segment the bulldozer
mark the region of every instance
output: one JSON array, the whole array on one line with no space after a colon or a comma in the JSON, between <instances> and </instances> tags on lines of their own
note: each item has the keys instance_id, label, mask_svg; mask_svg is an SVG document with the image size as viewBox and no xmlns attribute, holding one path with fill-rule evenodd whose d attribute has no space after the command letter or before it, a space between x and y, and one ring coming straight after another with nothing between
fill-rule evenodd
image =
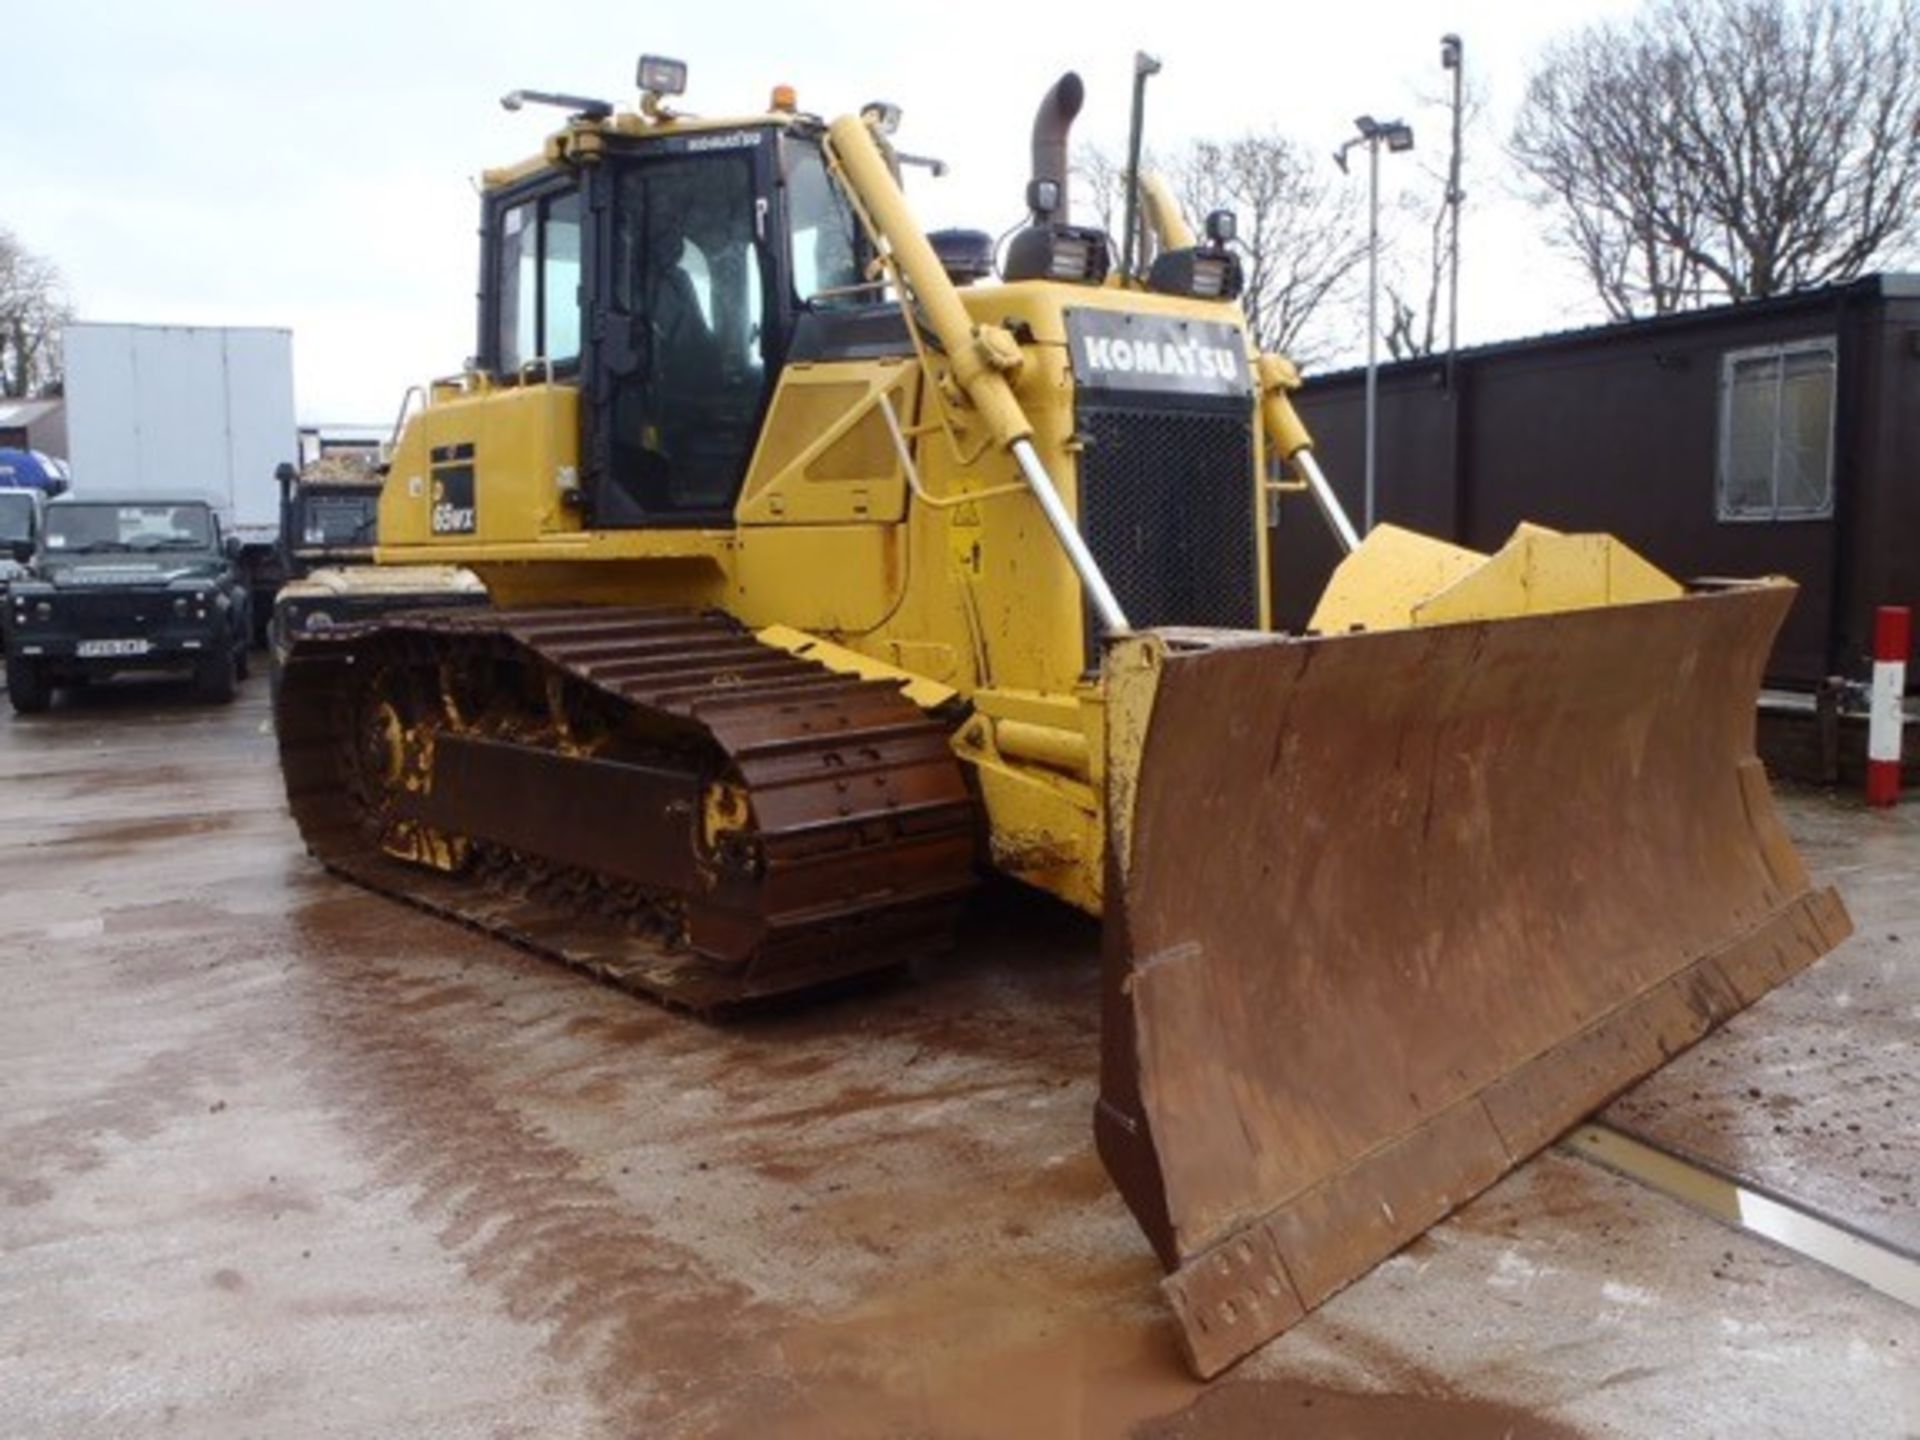
<instances>
[{"instance_id":1,"label":"bulldozer","mask_svg":"<svg viewBox=\"0 0 1920 1440\"><path fill-rule=\"evenodd\" d=\"M1209 1377L1272 1338L1615 1095L1840 941L1850 924L1834 892L1812 884L1778 817L1752 742L1760 671L1793 592L1784 579L1678 584L1612 538L1525 527L1493 555L1383 525L1354 535L1292 404L1298 372L1251 340L1229 214L1194 229L1153 176L1136 176L1123 243L1069 215L1067 141L1085 87L1070 74L1046 93L1035 122L1025 222L1002 248L977 231L924 232L905 197L898 108L878 102L827 123L779 87L763 113L715 119L680 112L685 65L643 57L636 106L532 91L505 100L567 112L535 158L484 175L477 355L408 410L380 493L379 562L466 565L483 579L494 607L309 631L289 651L275 720L290 809L312 854L337 874L513 941L663 1004L711 1017L901 967L943 945L982 873L1006 875L1103 919L1102 1038L1095 1146L1155 1251L1192 1370ZM1350 547L1304 634L1271 631L1267 512L1304 489Z\"/></svg>"}]
</instances>

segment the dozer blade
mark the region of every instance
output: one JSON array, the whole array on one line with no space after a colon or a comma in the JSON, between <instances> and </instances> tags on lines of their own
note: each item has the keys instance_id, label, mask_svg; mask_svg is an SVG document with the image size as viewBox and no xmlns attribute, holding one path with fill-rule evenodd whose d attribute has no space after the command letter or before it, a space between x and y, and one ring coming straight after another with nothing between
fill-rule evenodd
<instances>
[{"instance_id":1,"label":"dozer blade","mask_svg":"<svg viewBox=\"0 0 1920 1440\"><path fill-rule=\"evenodd\" d=\"M1159 632L1124 639L1109 655L1106 1017L1097 1137L1102 1158L1170 1273L1164 1283L1197 1373L1210 1376L1293 1323L1609 1099L1845 938L1850 922L1832 890L1814 890L1783 829L1752 746L1758 681L1793 587L1763 582L1649 602L1303 640L1226 632Z\"/></svg>"}]
</instances>

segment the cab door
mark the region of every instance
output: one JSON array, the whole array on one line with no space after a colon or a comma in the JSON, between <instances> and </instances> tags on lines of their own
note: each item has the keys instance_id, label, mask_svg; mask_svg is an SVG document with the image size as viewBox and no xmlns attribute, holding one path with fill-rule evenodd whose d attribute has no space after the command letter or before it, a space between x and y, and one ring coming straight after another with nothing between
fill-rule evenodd
<instances>
[{"instance_id":1,"label":"cab door","mask_svg":"<svg viewBox=\"0 0 1920 1440\"><path fill-rule=\"evenodd\" d=\"M585 382L587 524L600 528L728 524L763 417L783 343L781 307L770 303L782 270L769 237L773 144L763 130L649 139L640 153L610 157L596 176L594 290L598 298L587 348Z\"/></svg>"}]
</instances>

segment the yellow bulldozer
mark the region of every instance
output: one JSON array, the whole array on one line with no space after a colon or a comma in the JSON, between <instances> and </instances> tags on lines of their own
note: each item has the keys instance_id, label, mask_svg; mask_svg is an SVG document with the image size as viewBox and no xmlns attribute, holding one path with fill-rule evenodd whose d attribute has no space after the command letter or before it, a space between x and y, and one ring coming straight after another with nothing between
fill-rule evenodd
<instances>
[{"instance_id":1,"label":"yellow bulldozer","mask_svg":"<svg viewBox=\"0 0 1920 1440\"><path fill-rule=\"evenodd\" d=\"M526 91L507 99L568 112L535 159L485 175L477 359L407 413L380 497L380 561L470 566L496 606L308 633L289 654L276 720L290 807L313 854L337 873L532 947L655 1000L709 1015L900 965L943 944L979 874L996 870L1104 918L1103 1049L1094 1131L1100 1156L1157 1252L1194 1370L1210 1375L1259 1345L1847 933L1836 896L1810 886L1751 747L1760 671L1793 589L1779 579L1682 587L1611 539L1526 528L1492 556L1382 526L1351 547L1306 634L1270 633L1266 512L1277 491L1305 488L1354 542L1291 403L1297 372L1250 340L1229 216L1193 229L1149 176L1124 244L1068 216L1067 129L1083 95L1073 75L1049 90L1036 122L1027 221L1000 253L978 232L924 233L904 197L892 105L822 122L777 89L766 113L712 120L676 113L685 66L643 58L638 108Z\"/></svg>"}]
</instances>

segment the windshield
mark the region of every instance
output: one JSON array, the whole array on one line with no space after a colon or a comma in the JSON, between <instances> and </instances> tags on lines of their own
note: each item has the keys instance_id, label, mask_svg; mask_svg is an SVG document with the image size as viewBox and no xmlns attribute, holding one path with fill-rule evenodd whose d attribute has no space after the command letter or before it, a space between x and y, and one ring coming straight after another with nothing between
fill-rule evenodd
<instances>
[{"instance_id":1,"label":"windshield","mask_svg":"<svg viewBox=\"0 0 1920 1440\"><path fill-rule=\"evenodd\" d=\"M789 139L783 149L796 300L812 304L847 303L874 299L875 291L863 290L856 220L845 198L830 178L816 144Z\"/></svg>"},{"instance_id":2,"label":"windshield","mask_svg":"<svg viewBox=\"0 0 1920 1440\"><path fill-rule=\"evenodd\" d=\"M18 494L0 494L0 545L32 540L32 501L29 496Z\"/></svg>"},{"instance_id":3,"label":"windshield","mask_svg":"<svg viewBox=\"0 0 1920 1440\"><path fill-rule=\"evenodd\" d=\"M52 554L82 554L114 551L141 552L164 550L198 551L212 549L214 532L211 513L205 504L118 504L80 503L50 506L45 523L45 547Z\"/></svg>"},{"instance_id":4,"label":"windshield","mask_svg":"<svg viewBox=\"0 0 1920 1440\"><path fill-rule=\"evenodd\" d=\"M304 497L300 519L299 543L310 546L341 546L372 545L376 538L378 503L377 493L348 495L309 495Z\"/></svg>"}]
</instances>

